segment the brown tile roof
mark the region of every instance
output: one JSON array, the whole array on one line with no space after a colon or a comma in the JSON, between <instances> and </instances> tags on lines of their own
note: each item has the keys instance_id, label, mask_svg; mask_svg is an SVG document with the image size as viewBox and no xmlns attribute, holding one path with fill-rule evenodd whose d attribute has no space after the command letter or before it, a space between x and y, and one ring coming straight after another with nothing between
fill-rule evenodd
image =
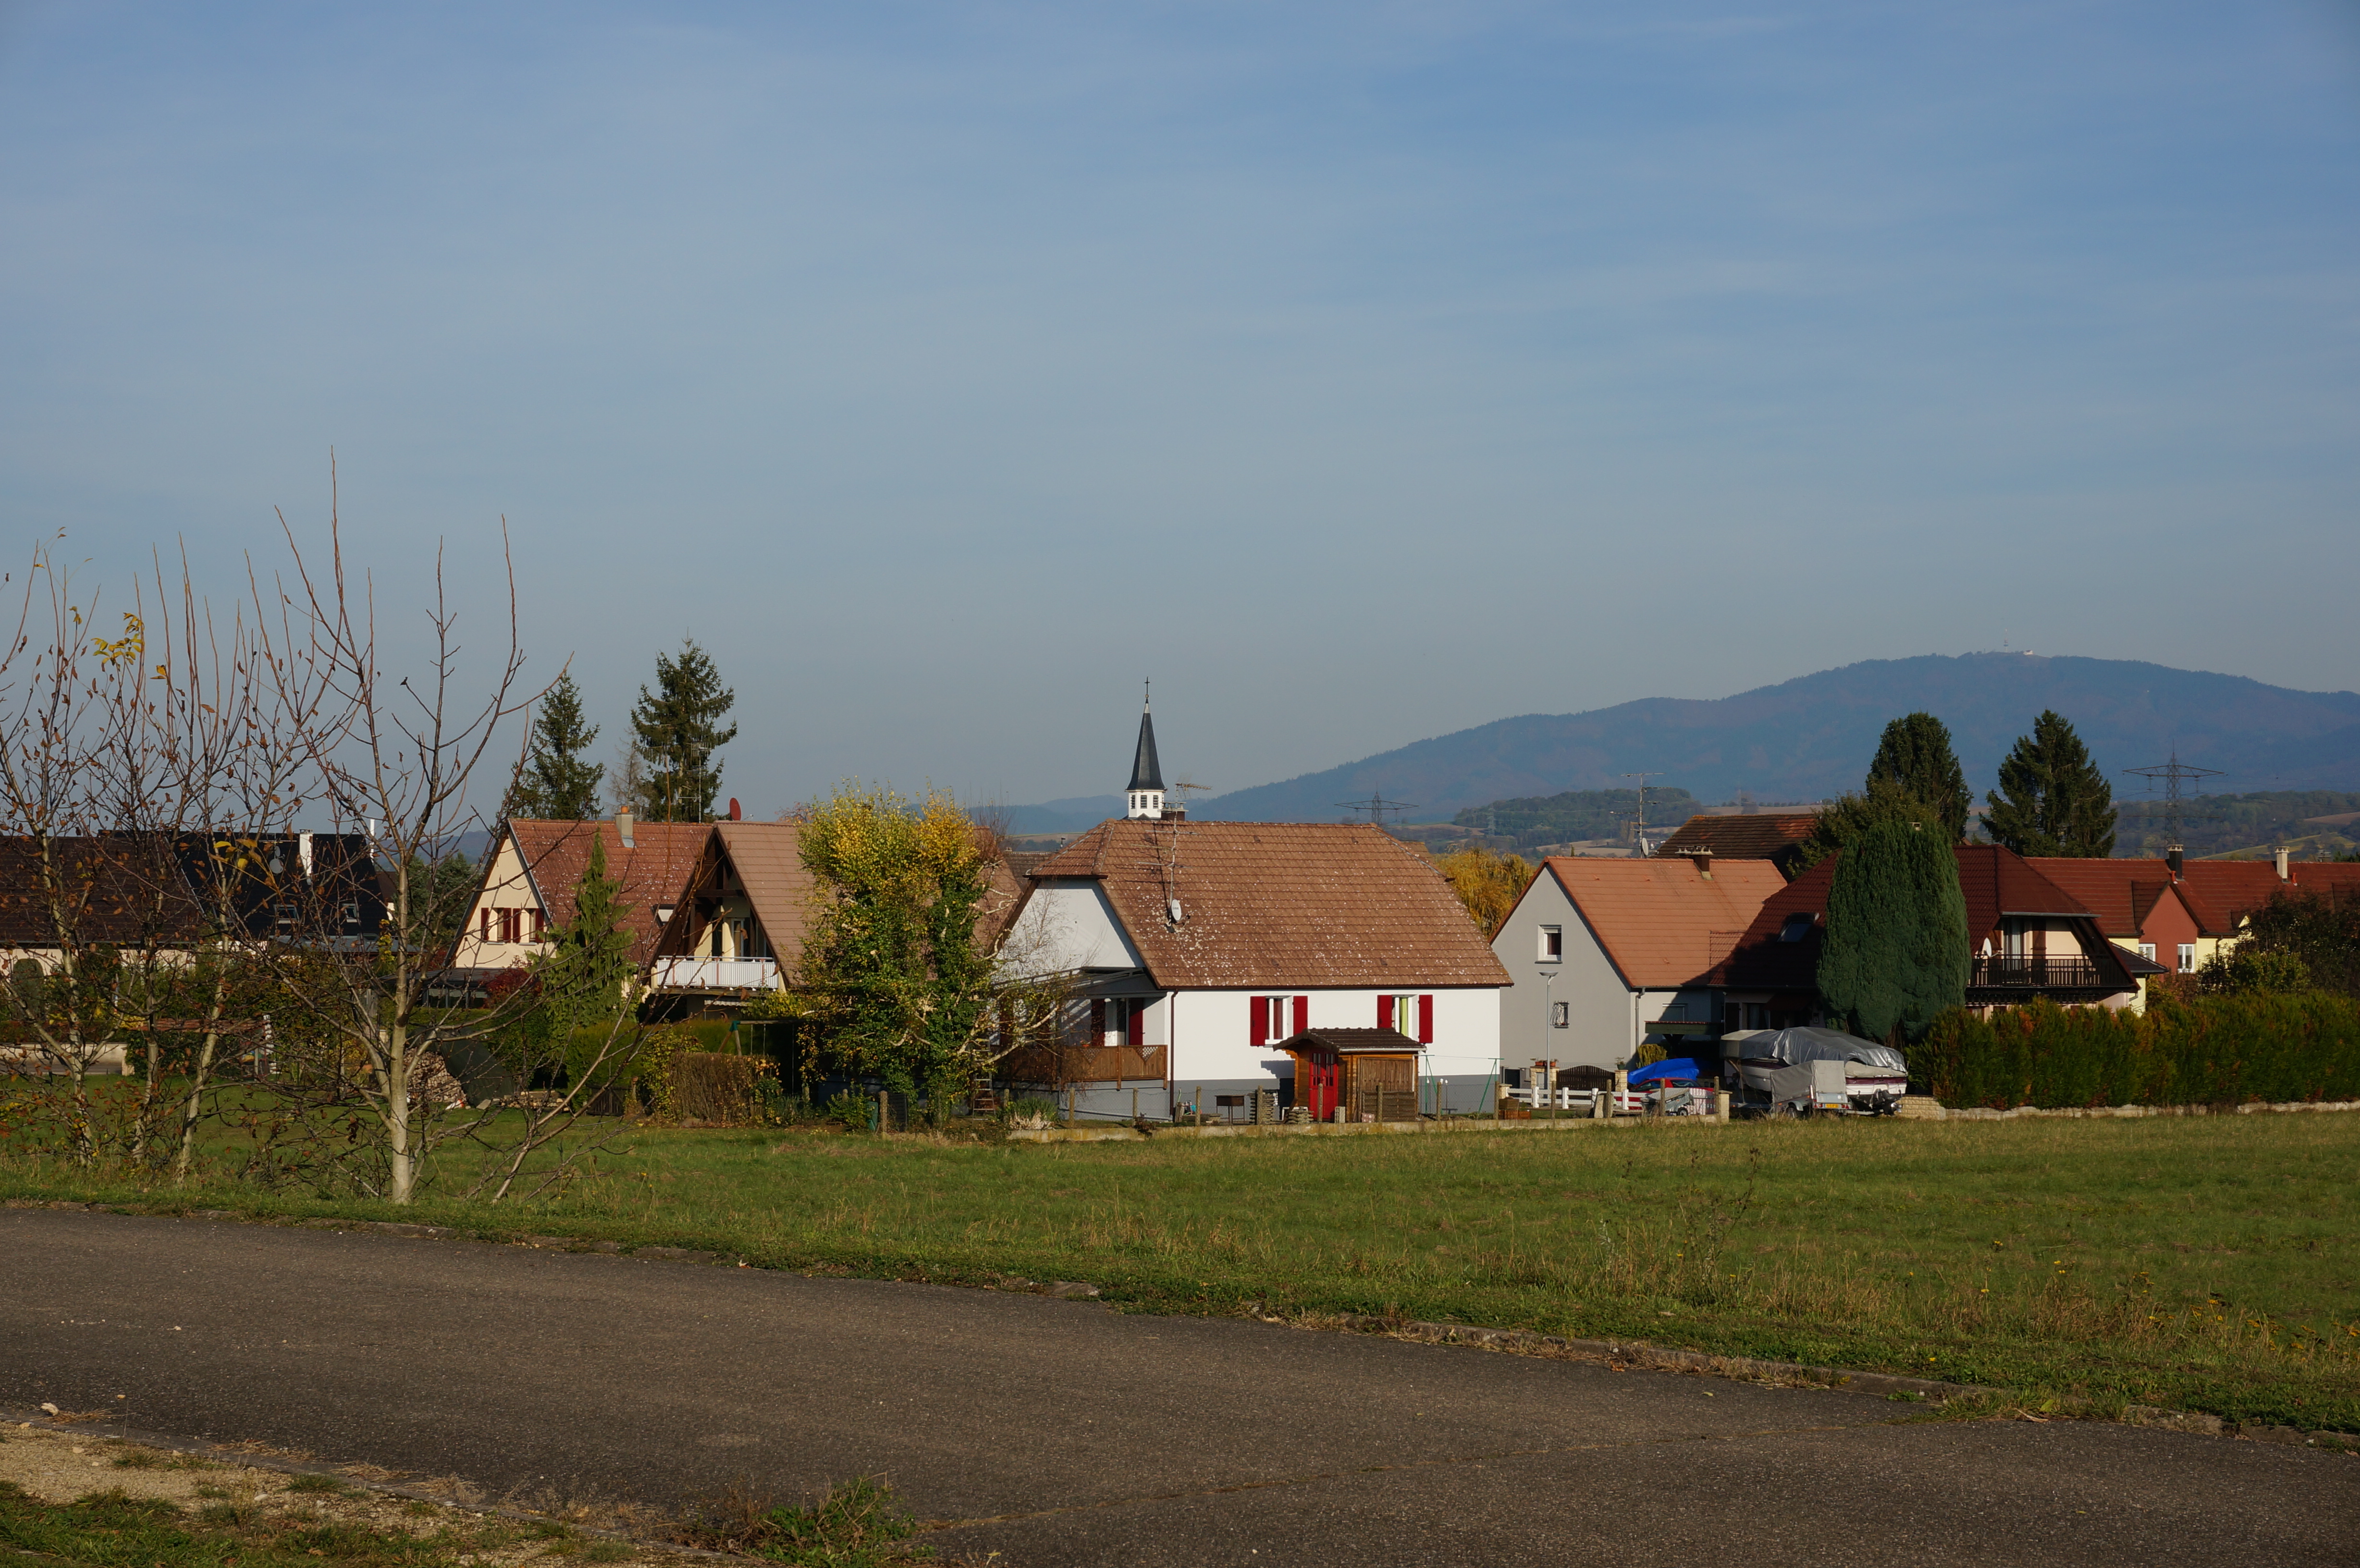
<instances>
[{"instance_id":1,"label":"brown tile roof","mask_svg":"<svg viewBox=\"0 0 2360 1568\"><path fill-rule=\"evenodd\" d=\"M1779 864L1782 870L1791 874L1796 853L1811 833L1819 820L1817 813L1761 813L1752 814L1693 816L1658 847L1658 857L1688 855L1697 849L1709 849L1715 858L1771 860Z\"/></svg>"},{"instance_id":2,"label":"brown tile roof","mask_svg":"<svg viewBox=\"0 0 2360 1568\"><path fill-rule=\"evenodd\" d=\"M800 824L791 822L725 822L715 824L719 843L727 855L772 950L790 969L799 961L810 922L816 882L800 859Z\"/></svg>"},{"instance_id":3,"label":"brown tile roof","mask_svg":"<svg viewBox=\"0 0 2360 1568\"><path fill-rule=\"evenodd\" d=\"M2192 885L2184 882L2175 890L2169 864L2161 859L2027 857L2026 864L2071 898L2081 902L2097 919L2101 930L2110 937L2131 937L2139 932L2158 900L2177 894L2205 936L2231 935L2234 929Z\"/></svg>"},{"instance_id":4,"label":"brown tile roof","mask_svg":"<svg viewBox=\"0 0 2360 1568\"><path fill-rule=\"evenodd\" d=\"M1372 825L1114 821L1095 827L1035 869L1036 880L1098 880L1155 983L1163 988L1500 986L1510 979L1445 880L1406 846ZM1166 866L1185 920L1175 928L1166 915Z\"/></svg>"},{"instance_id":5,"label":"brown tile roof","mask_svg":"<svg viewBox=\"0 0 2360 1568\"><path fill-rule=\"evenodd\" d=\"M620 900L627 906L623 924L632 933L631 962L643 964L652 959L661 931L655 907L681 904L702 849L715 830L715 823L636 823L633 849L625 850L614 821L558 821L511 819L507 824L552 930L569 923L574 917L576 890L588 866L593 837L604 844L607 872L621 883Z\"/></svg>"},{"instance_id":6,"label":"brown tile roof","mask_svg":"<svg viewBox=\"0 0 2360 1568\"><path fill-rule=\"evenodd\" d=\"M1565 891L1626 983L1633 987L1664 988L1699 981L1727 956L1768 898L1787 886L1783 875L1768 859L1716 859L1709 878L1688 858L1618 859L1567 856L1546 859L1542 866Z\"/></svg>"},{"instance_id":7,"label":"brown tile roof","mask_svg":"<svg viewBox=\"0 0 2360 1568\"><path fill-rule=\"evenodd\" d=\"M1726 985L1742 989L1813 989L1829 894L1841 850L1813 866L1765 901L1724 971ZM2095 920L2087 902L2057 887L2025 859L1996 844L1955 845L1971 949L1980 943L2006 915L2038 915ZM1814 917L1808 937L1792 943L1778 940L1788 917L1797 913Z\"/></svg>"},{"instance_id":8,"label":"brown tile roof","mask_svg":"<svg viewBox=\"0 0 2360 1568\"><path fill-rule=\"evenodd\" d=\"M2273 860L2233 861L2209 859L2184 863L2182 878L2231 926L2266 904L2274 894L2288 888L2360 894L2360 862L2292 862L2288 881L2278 879Z\"/></svg>"},{"instance_id":9,"label":"brown tile roof","mask_svg":"<svg viewBox=\"0 0 2360 1568\"><path fill-rule=\"evenodd\" d=\"M205 930L204 913L186 879L172 840L158 833L50 838L50 862L58 879L56 909L45 885L38 845L32 836L0 836L0 946L47 950L60 946L59 921L63 919L76 944L180 946L195 940Z\"/></svg>"}]
</instances>

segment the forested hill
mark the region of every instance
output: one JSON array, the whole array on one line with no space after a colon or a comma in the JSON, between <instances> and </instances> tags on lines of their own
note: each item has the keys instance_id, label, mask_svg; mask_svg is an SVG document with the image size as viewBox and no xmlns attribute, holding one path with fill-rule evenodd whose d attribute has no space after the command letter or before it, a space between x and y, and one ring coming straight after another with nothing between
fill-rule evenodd
<instances>
[{"instance_id":1,"label":"forested hill","mask_svg":"<svg viewBox=\"0 0 2360 1568\"><path fill-rule=\"evenodd\" d=\"M2300 692L2242 678L2129 661L1992 653L1866 661L1714 701L1649 699L1582 713L1507 718L1293 779L1234 791L1203 803L1193 814L1227 820L1327 821L1338 815L1333 802L1378 793L1418 802L1425 821L1501 800L1622 786L1624 774L1646 770L1709 802L1749 792L1763 800L1814 800L1858 787L1885 722L1908 711L1931 711L1950 725L1962 764L1978 794L1994 784L1998 761L2044 707L2070 719L2125 801L2137 798L2145 784L2119 770L2165 761L2176 746L2180 761L2223 770L2207 789L2360 789L2360 694Z\"/></svg>"}]
</instances>

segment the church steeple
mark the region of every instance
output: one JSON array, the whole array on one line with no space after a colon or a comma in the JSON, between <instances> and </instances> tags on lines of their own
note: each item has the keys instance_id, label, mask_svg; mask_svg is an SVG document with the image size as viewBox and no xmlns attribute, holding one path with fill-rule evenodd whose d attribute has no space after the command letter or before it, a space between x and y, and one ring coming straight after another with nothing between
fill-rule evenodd
<instances>
[{"instance_id":1,"label":"church steeple","mask_svg":"<svg viewBox=\"0 0 2360 1568\"><path fill-rule=\"evenodd\" d=\"M1143 695L1142 718L1131 776L1126 793L1126 818L1133 819L1160 820L1164 814L1164 789L1152 720L1152 711L1147 695Z\"/></svg>"}]
</instances>

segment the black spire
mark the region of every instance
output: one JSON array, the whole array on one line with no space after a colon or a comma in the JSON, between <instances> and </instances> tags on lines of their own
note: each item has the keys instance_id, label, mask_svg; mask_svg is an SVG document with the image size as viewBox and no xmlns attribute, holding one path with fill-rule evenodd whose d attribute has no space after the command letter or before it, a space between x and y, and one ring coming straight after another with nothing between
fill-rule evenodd
<instances>
[{"instance_id":1,"label":"black spire","mask_svg":"<svg viewBox=\"0 0 2360 1568\"><path fill-rule=\"evenodd\" d=\"M1153 790L1160 793L1164 789L1152 721L1152 712L1143 697L1142 714L1131 778L1127 791Z\"/></svg>"}]
</instances>

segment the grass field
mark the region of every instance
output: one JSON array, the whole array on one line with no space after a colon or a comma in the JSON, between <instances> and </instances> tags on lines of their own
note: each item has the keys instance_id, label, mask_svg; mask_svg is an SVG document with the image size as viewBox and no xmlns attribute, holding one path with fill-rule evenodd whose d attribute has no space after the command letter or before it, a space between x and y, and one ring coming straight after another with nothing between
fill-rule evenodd
<instances>
[{"instance_id":1,"label":"grass field","mask_svg":"<svg viewBox=\"0 0 2360 1568\"><path fill-rule=\"evenodd\" d=\"M1926 1123L1883 1120L1450 1133L1418 1137L1159 1139L1144 1143L1023 1145L816 1132L635 1130L562 1199L520 1210L428 1202L406 1211L214 1187L181 1192L0 1160L0 1193L245 1210L259 1215L396 1215L498 1235L528 1232L709 1248L768 1266L954 1281L1000 1273L1094 1282L1126 1310L1230 1313L1251 1300L1279 1314L1384 1313L1935 1377L2088 1402L2162 1404L2316 1430L2360 1431L2360 1116L2326 1114L2129 1120Z\"/></svg>"}]
</instances>

